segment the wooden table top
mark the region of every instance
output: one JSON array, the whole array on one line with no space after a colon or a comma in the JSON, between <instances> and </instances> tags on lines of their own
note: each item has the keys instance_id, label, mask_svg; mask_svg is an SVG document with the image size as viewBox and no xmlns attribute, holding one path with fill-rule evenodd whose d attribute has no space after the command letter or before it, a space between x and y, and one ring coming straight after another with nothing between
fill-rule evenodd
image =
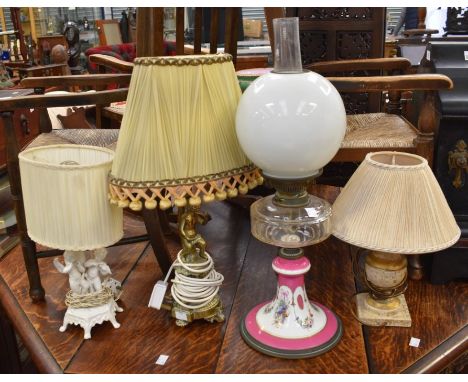
<instances>
[{"instance_id":1,"label":"wooden table top","mask_svg":"<svg viewBox=\"0 0 468 382\"><path fill-rule=\"evenodd\" d=\"M92 329L92 340L83 340L83 329L70 325L65 333L58 332L65 312L64 296L68 287L68 279L53 268L51 258L40 259L39 263L46 296L45 303L34 304L29 300L27 279L20 248L16 248L0 260L0 301L39 370L43 372L94 373L363 373L371 372L390 373L409 371L439 371L468 349L467 330L468 315L466 311L468 288L466 283L460 282L436 286L423 281L410 283L406 296L413 321L412 328L364 328L351 316L352 297L356 290L351 268L351 247L333 237L320 244L307 248L306 253L311 262L311 269L306 276L306 285L309 298L330 307L342 320L344 331L341 341L334 349L313 359L293 360L277 359L258 353L245 344L240 335L239 326L241 319L252 306L273 297L276 288L275 275L270 264L277 250L254 239L250 234L248 211L229 203L215 203L206 207L212 216L212 221L200 230L204 234L218 271L226 277L220 293L225 306L226 322L212 324L199 320L184 328L177 327L167 312L150 309L147 305L154 283L162 277L151 248L147 243L143 243L111 248L107 259L116 279L123 281L124 292L119 303L125 311L116 315L121 327L116 330L107 322ZM125 216L125 235L136 235L145 233L144 225L137 217ZM315 193L333 201L339 190L335 188L318 186ZM164 366L155 365L155 361L161 353L170 356ZM418 349L408 345L411 337L421 338L421 345ZM178 248L178 244L169 241L168 245L174 256Z\"/></svg>"}]
</instances>

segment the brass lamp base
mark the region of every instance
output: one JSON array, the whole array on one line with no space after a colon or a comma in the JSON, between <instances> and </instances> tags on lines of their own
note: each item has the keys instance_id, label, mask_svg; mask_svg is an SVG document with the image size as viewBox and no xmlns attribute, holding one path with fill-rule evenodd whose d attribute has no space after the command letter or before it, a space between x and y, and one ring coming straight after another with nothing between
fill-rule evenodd
<instances>
[{"instance_id":1,"label":"brass lamp base","mask_svg":"<svg viewBox=\"0 0 468 382\"><path fill-rule=\"evenodd\" d=\"M222 301L217 294L208 304L201 308L197 309L188 309L180 305L170 297L167 298L162 306L164 308L171 311L171 316L176 319L175 324L182 327L187 325L195 320L203 319L211 323L216 322L223 322L225 318L223 311L224 307Z\"/></svg>"},{"instance_id":2,"label":"brass lamp base","mask_svg":"<svg viewBox=\"0 0 468 382\"><path fill-rule=\"evenodd\" d=\"M223 322L225 318L223 311L223 305L218 293L219 287L224 279L222 275L215 271L213 260L206 250L206 243L204 239L196 230L196 224L206 224L211 218L207 213L201 212L199 204L188 201L187 207L179 207L178 214L178 228L182 246L173 265L175 273L172 287L169 294L165 296L164 301L161 307L171 312L171 316L176 319L176 325L183 327L195 320L203 319L210 322Z\"/></svg>"},{"instance_id":3,"label":"brass lamp base","mask_svg":"<svg viewBox=\"0 0 468 382\"><path fill-rule=\"evenodd\" d=\"M411 318L405 298L403 294L397 296L387 300L378 301L374 299L367 293L361 293L356 295L357 317L361 323L372 326L386 326L407 327L411 327Z\"/></svg>"}]
</instances>

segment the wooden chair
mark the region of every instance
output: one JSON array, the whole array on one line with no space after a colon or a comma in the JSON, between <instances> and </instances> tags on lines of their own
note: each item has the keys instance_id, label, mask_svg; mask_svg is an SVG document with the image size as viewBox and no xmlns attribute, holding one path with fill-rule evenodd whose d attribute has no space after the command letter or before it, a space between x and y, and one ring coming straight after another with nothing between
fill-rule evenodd
<instances>
[{"instance_id":1,"label":"wooden chair","mask_svg":"<svg viewBox=\"0 0 468 382\"><path fill-rule=\"evenodd\" d=\"M85 144L101 146L113 146L118 138L118 130L104 129L77 129L51 130L51 124L46 111L47 107L91 105L89 104L103 105L125 100L127 96L128 88L123 88L112 90L99 90L95 92L75 93L64 95L55 95L41 94L0 100L0 112L5 131L7 142L7 162L11 191L15 206L18 230L30 286L29 294L34 302L43 301L45 293L41 283L38 265L38 258L60 255L61 251L54 249L38 252L35 244L28 236L21 190L18 155L20 150L15 135L12 116L14 111L21 108L38 109L41 134L30 145L40 145L66 143ZM24 80L23 85L37 87L39 93L46 87L60 84L72 87L82 86L87 87L104 87L110 84L116 84L122 86L128 86L130 79L130 75L67 76L42 78L29 78ZM115 245L129 244L149 239L153 247L160 267L165 272L169 269L171 262L165 243L157 211L144 210L143 216L149 235L123 239Z\"/></svg>"},{"instance_id":2,"label":"wooden chair","mask_svg":"<svg viewBox=\"0 0 468 382\"><path fill-rule=\"evenodd\" d=\"M339 151L333 159L334 162L361 161L367 153L375 151L390 150L414 153L425 157L432 167L434 152L434 138L438 128L439 119L436 101L436 91L441 90L451 89L453 84L449 77L442 75L410 75L361 77L327 77L342 95L367 92L368 93L378 93L387 92L389 98L385 103L384 112L348 115L348 126L345 138ZM424 92L423 101L420 109L416 127L402 115L401 94L406 91L417 92Z\"/></svg>"},{"instance_id":3,"label":"wooden chair","mask_svg":"<svg viewBox=\"0 0 468 382\"><path fill-rule=\"evenodd\" d=\"M360 162L369 151L394 150L416 153L425 157L432 166L434 151L434 136L437 130L438 119L435 101L435 91L453 87L451 80L445 76L440 77L417 75L405 75L411 65L410 61L404 58L369 58L365 59L350 59L330 61L315 61L303 67L328 77L341 94L348 114L348 129L341 148L333 160L335 162ZM331 8L323 14L317 8L301 9L264 8L271 42L274 45L272 23L274 18L289 16L297 16L305 18L308 14L314 15L313 20L302 20L301 28L311 33L316 30L327 31L334 14ZM406 118L412 105L414 92L425 92L423 104L416 118L417 122L416 126ZM368 11L360 8L350 9L344 13L353 11L358 15ZM372 49L373 55L382 50L380 44ZM377 10L377 19L379 19L381 10ZM356 31L363 27L355 24ZM339 11L335 17L342 19ZM374 20L368 20L369 25L373 25ZM383 106L385 112L380 112Z\"/></svg>"},{"instance_id":4,"label":"wooden chair","mask_svg":"<svg viewBox=\"0 0 468 382\"><path fill-rule=\"evenodd\" d=\"M185 44L184 39L184 8L179 6L176 10L176 38L175 42L177 55L190 54L199 54L216 53L218 44L218 30L221 26L219 20L220 8L214 7L209 9L211 13L210 24L210 48L202 48L202 26L204 8L198 7L194 9L194 40L193 45ZM164 27L163 22L164 8L139 8L137 12L137 56L159 56L164 55ZM251 67L265 67L267 62L267 56L247 57L237 57L237 41L240 18L240 9L233 7L225 8L226 15L224 29L224 51L233 56L233 62L237 69L245 69ZM107 67L125 73L130 73L133 67L132 63L127 63L105 55L91 55L90 61L102 67L103 72Z\"/></svg>"}]
</instances>

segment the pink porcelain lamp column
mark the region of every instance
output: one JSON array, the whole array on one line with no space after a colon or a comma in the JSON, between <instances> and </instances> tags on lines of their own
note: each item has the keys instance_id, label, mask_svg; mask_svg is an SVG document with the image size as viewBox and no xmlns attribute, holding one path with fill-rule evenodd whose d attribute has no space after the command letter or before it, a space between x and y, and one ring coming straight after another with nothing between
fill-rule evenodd
<instances>
[{"instance_id":1,"label":"pink porcelain lamp column","mask_svg":"<svg viewBox=\"0 0 468 382\"><path fill-rule=\"evenodd\" d=\"M266 183L276 189L275 194L256 201L251 207L251 228L253 236L263 242L280 247L272 266L278 277L277 294L271 301L261 303L248 312L241 325L241 333L245 341L255 349L269 355L286 358L302 358L315 356L329 350L339 342L342 334L342 326L338 317L330 310L321 304L309 301L304 283L304 274L310 270L310 261L304 256L302 248L325 240L331 233L331 207L328 202L307 193L307 187L313 179L321 174L321 169L331 160L338 150L346 130L346 115L340 95L330 82L320 75L302 69L297 18L274 19L275 41L275 67L273 71L258 78L246 89L239 103L236 118L236 129L240 144L247 155L262 171Z\"/></svg>"}]
</instances>

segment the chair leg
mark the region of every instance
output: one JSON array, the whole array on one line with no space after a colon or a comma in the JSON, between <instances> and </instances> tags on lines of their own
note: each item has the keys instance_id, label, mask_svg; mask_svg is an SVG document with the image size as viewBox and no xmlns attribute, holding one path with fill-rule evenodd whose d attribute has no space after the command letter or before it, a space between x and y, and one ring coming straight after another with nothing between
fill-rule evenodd
<instances>
[{"instance_id":1,"label":"chair leg","mask_svg":"<svg viewBox=\"0 0 468 382\"><path fill-rule=\"evenodd\" d=\"M38 261L36 254L36 244L28 237L21 187L21 182L18 157L19 151L18 145L16 139L13 123L13 112L2 112L1 115L5 131L7 154L7 167L11 192L14 204L18 230L21 242L22 251L30 286L29 294L33 302L39 302L44 300L45 292L41 284Z\"/></svg>"},{"instance_id":2,"label":"chair leg","mask_svg":"<svg viewBox=\"0 0 468 382\"><path fill-rule=\"evenodd\" d=\"M408 259L408 277L413 280L421 280L425 276L426 270L422 262L421 256L419 255L412 255L407 257Z\"/></svg>"},{"instance_id":3,"label":"chair leg","mask_svg":"<svg viewBox=\"0 0 468 382\"><path fill-rule=\"evenodd\" d=\"M158 263L161 270L163 274L166 274L169 270L172 262L165 241L164 233L162 229L158 209L150 210L143 208L142 213L143 219L148 233L149 239Z\"/></svg>"}]
</instances>

